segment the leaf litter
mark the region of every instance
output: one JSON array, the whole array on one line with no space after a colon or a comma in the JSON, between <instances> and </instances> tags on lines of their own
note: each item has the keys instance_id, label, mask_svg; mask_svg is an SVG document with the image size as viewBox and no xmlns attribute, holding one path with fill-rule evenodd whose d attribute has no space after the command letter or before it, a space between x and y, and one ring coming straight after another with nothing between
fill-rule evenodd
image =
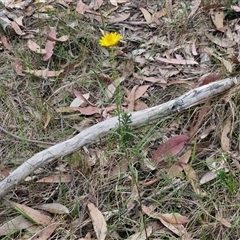
<instances>
[{"instance_id":1,"label":"leaf litter","mask_svg":"<svg viewBox=\"0 0 240 240\"><path fill-rule=\"evenodd\" d=\"M6 177L19 163L16 159L26 159L39 151L40 145L25 141L25 139L39 140L47 142L60 142L69 138L91 125L115 116L119 109L125 114L169 101L194 88L205 85L231 75L238 76L239 60L239 25L235 13L239 12L239 6L227 4L210 4L203 1L138 1L116 0L74 1L2 2L5 7L1 13L1 67L4 75L0 85L1 107L1 125L6 130L1 132L1 178ZM76 239L154 239L167 238L202 239L229 238L229 227L233 240L239 236L240 229L236 225L238 208L232 199L237 199L239 167L237 157L240 144L237 135L239 128L239 98L238 89L233 89L182 112L132 130L127 118L120 119L122 126L116 133L100 139L83 150L61 158L37 172L14 190L14 194L7 196L18 208L0 206L1 219L0 236L15 234L19 239L37 223L46 224L45 228L32 230L31 239L67 238ZM121 33L122 38L118 46L111 50L100 48L97 41L105 31ZM46 217L33 206L40 206L51 215ZM120 106L115 105L120 93ZM61 162L67 163L59 170ZM9 221L8 215L15 216ZM155 231L154 223L160 231ZM9 132L15 135L5 135Z\"/></svg>"}]
</instances>

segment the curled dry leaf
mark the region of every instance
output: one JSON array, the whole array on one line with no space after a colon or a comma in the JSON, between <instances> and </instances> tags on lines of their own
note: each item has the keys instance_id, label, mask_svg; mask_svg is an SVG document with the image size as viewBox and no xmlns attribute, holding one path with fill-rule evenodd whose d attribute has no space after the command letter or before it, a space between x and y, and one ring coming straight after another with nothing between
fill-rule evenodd
<instances>
[{"instance_id":1,"label":"curled dry leaf","mask_svg":"<svg viewBox=\"0 0 240 240\"><path fill-rule=\"evenodd\" d=\"M104 240L106 238L107 230L107 225L104 218L102 214L94 204L90 203L87 205L90 212L90 217L91 217L94 229L95 232L98 240Z\"/></svg>"},{"instance_id":2,"label":"curled dry leaf","mask_svg":"<svg viewBox=\"0 0 240 240\"><path fill-rule=\"evenodd\" d=\"M84 95L80 92L74 89L74 91L73 91L75 96L83 101L85 104L84 106L89 105L94 107L96 105L92 104L89 100L88 102L88 99L90 96L88 92L88 94L84 94Z\"/></svg>"}]
</instances>

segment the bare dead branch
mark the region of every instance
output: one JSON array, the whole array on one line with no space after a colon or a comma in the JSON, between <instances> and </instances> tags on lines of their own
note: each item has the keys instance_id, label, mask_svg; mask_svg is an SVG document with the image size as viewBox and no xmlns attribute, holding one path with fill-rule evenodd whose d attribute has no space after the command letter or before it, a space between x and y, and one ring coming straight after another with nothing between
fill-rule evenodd
<instances>
[{"instance_id":1,"label":"bare dead branch","mask_svg":"<svg viewBox=\"0 0 240 240\"><path fill-rule=\"evenodd\" d=\"M65 156L75 152L84 146L94 141L98 138L116 130L119 124L118 117L113 117L113 118L106 120L84 130L80 133L70 139L50 147L36 154L29 159L12 172L10 175L0 182L0 197L4 197L11 189L22 181L35 170L43 166L48 164L57 158ZM202 86L192 90L177 98L160 105L140 111L131 113L131 126L140 126L152 121L174 113L179 112L194 105L196 105L205 100L223 92L235 86L240 85L240 77L236 78L228 78Z\"/></svg>"}]
</instances>

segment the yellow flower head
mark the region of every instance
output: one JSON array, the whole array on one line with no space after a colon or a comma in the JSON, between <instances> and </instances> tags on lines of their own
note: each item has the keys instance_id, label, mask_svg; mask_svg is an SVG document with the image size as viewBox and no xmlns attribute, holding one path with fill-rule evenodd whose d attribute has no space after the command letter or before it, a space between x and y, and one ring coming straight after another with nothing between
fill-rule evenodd
<instances>
[{"instance_id":1,"label":"yellow flower head","mask_svg":"<svg viewBox=\"0 0 240 240\"><path fill-rule=\"evenodd\" d=\"M100 45L104 47L112 47L118 44L121 38L121 35L115 32L111 32L113 33L107 33L103 36L102 37L99 42Z\"/></svg>"}]
</instances>

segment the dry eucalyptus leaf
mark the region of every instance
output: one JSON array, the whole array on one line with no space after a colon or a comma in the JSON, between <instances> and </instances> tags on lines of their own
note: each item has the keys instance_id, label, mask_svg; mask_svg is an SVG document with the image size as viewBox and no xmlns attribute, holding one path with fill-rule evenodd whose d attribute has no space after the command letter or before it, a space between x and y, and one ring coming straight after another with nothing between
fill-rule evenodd
<instances>
[{"instance_id":1,"label":"dry eucalyptus leaf","mask_svg":"<svg viewBox=\"0 0 240 240\"><path fill-rule=\"evenodd\" d=\"M39 54L46 54L46 50L41 48L38 44L31 40L28 40L27 43L28 47L30 50Z\"/></svg>"},{"instance_id":2,"label":"dry eucalyptus leaf","mask_svg":"<svg viewBox=\"0 0 240 240\"><path fill-rule=\"evenodd\" d=\"M69 211L67 207L59 203L48 203L50 204L45 204L36 206L37 209L45 210L45 211L56 214L69 214Z\"/></svg>"},{"instance_id":3,"label":"dry eucalyptus leaf","mask_svg":"<svg viewBox=\"0 0 240 240\"><path fill-rule=\"evenodd\" d=\"M14 202L10 202L10 205L23 215L25 217L26 214L26 218L27 218L35 223L37 223L41 225L45 225L49 224L52 220L52 218L44 214L43 214L39 211L27 206L23 204L19 204Z\"/></svg>"},{"instance_id":4,"label":"dry eucalyptus leaf","mask_svg":"<svg viewBox=\"0 0 240 240\"><path fill-rule=\"evenodd\" d=\"M95 232L98 240L104 240L106 238L107 230L107 225L104 218L102 214L94 204L90 203L87 205L90 212L90 214L92 221L94 229Z\"/></svg>"},{"instance_id":5,"label":"dry eucalyptus leaf","mask_svg":"<svg viewBox=\"0 0 240 240\"><path fill-rule=\"evenodd\" d=\"M54 223L44 228L32 236L29 240L48 240L53 233L57 227L57 223Z\"/></svg>"},{"instance_id":6,"label":"dry eucalyptus leaf","mask_svg":"<svg viewBox=\"0 0 240 240\"><path fill-rule=\"evenodd\" d=\"M28 227L33 225L34 223L28 220L24 217L23 216L19 216L12 219L0 226L0 236L8 235L12 233L12 232L16 232L16 230L20 231L21 230L28 228Z\"/></svg>"},{"instance_id":7,"label":"dry eucalyptus leaf","mask_svg":"<svg viewBox=\"0 0 240 240\"><path fill-rule=\"evenodd\" d=\"M144 8L141 7L139 8L144 16L145 19L148 24L150 24L152 21L152 17L150 13Z\"/></svg>"},{"instance_id":8,"label":"dry eucalyptus leaf","mask_svg":"<svg viewBox=\"0 0 240 240\"><path fill-rule=\"evenodd\" d=\"M223 127L223 128L221 136L221 142L222 150L226 152L230 151L230 140L228 136L228 135L231 129L231 117L229 117L226 121L224 126Z\"/></svg>"}]
</instances>

